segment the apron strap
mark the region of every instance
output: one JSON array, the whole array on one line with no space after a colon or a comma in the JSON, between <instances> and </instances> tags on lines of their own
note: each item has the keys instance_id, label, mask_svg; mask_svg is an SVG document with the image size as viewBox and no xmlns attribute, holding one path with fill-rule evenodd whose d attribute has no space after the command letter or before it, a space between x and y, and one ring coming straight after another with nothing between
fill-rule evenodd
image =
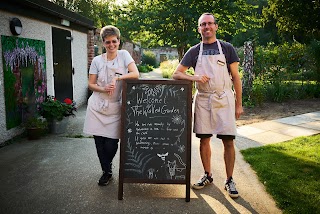
<instances>
[{"instance_id":1,"label":"apron strap","mask_svg":"<svg viewBox=\"0 0 320 214\"><path fill-rule=\"evenodd\" d=\"M200 42L200 48L198 58L198 62L200 66L202 64L202 60L203 46L203 42ZM217 42L219 53L219 54L223 54L222 48L220 43L218 39L217 38Z\"/></svg>"},{"instance_id":2,"label":"apron strap","mask_svg":"<svg viewBox=\"0 0 320 214\"><path fill-rule=\"evenodd\" d=\"M218 39L217 38L217 43L219 51L219 54L223 54L222 48L220 43Z\"/></svg>"},{"instance_id":3,"label":"apron strap","mask_svg":"<svg viewBox=\"0 0 320 214\"><path fill-rule=\"evenodd\" d=\"M198 57L198 61L197 59L199 65L203 64L202 63L202 59L203 47L203 42L200 42L200 48Z\"/></svg>"}]
</instances>

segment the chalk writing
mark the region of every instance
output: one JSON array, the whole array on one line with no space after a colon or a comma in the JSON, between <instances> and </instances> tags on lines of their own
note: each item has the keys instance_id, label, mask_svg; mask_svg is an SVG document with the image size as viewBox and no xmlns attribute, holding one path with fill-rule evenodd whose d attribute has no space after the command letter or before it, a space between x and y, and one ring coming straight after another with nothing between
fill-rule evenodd
<instances>
[{"instance_id":1,"label":"chalk writing","mask_svg":"<svg viewBox=\"0 0 320 214\"><path fill-rule=\"evenodd\" d=\"M138 84L132 83L127 85L125 112L125 139L127 139L126 153L124 171L125 177L139 178L143 177L147 179L167 179L171 180L180 179L185 179L186 171L186 154L185 154L187 143L186 123L188 110L187 99L188 93L184 85L154 84Z\"/></svg>"}]
</instances>

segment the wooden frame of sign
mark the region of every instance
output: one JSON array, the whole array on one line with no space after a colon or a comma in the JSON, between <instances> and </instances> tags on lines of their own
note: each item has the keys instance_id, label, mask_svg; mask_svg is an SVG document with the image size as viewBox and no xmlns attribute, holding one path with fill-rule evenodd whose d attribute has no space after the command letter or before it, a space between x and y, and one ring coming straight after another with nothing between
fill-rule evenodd
<instances>
[{"instance_id":1,"label":"wooden frame of sign","mask_svg":"<svg viewBox=\"0 0 320 214\"><path fill-rule=\"evenodd\" d=\"M192 103L192 82L184 80L128 80L123 81L121 135L118 199L123 200L123 183L130 183L172 184L186 184L186 202L190 201L190 182L191 160L191 133Z\"/></svg>"}]
</instances>

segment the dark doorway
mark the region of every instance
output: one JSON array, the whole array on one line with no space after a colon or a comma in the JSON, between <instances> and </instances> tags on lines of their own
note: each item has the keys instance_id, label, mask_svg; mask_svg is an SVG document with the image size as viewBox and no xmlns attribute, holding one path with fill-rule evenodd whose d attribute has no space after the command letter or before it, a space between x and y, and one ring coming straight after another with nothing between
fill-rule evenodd
<instances>
[{"instance_id":1,"label":"dark doorway","mask_svg":"<svg viewBox=\"0 0 320 214\"><path fill-rule=\"evenodd\" d=\"M71 32L66 30L61 29L52 27L52 34L53 56L53 64L54 72L53 70L55 96L58 100L62 101L66 98L73 99L73 86L72 79L73 71L72 67L71 50L71 40L72 42Z\"/></svg>"}]
</instances>

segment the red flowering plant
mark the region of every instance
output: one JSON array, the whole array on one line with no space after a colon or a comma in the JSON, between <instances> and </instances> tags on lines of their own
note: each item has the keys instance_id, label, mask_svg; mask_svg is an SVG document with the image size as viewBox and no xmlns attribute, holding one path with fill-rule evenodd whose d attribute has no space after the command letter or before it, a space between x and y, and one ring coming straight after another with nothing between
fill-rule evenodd
<instances>
[{"instance_id":1,"label":"red flowering plant","mask_svg":"<svg viewBox=\"0 0 320 214\"><path fill-rule=\"evenodd\" d=\"M39 112L41 116L47 119L47 121L52 121L55 119L59 121L60 121L65 117L71 116L75 116L74 112L77 110L76 107L76 103L70 99L68 98L67 98L62 102L56 99L55 97L48 95L45 100L45 101L41 103L39 108Z\"/></svg>"}]
</instances>

